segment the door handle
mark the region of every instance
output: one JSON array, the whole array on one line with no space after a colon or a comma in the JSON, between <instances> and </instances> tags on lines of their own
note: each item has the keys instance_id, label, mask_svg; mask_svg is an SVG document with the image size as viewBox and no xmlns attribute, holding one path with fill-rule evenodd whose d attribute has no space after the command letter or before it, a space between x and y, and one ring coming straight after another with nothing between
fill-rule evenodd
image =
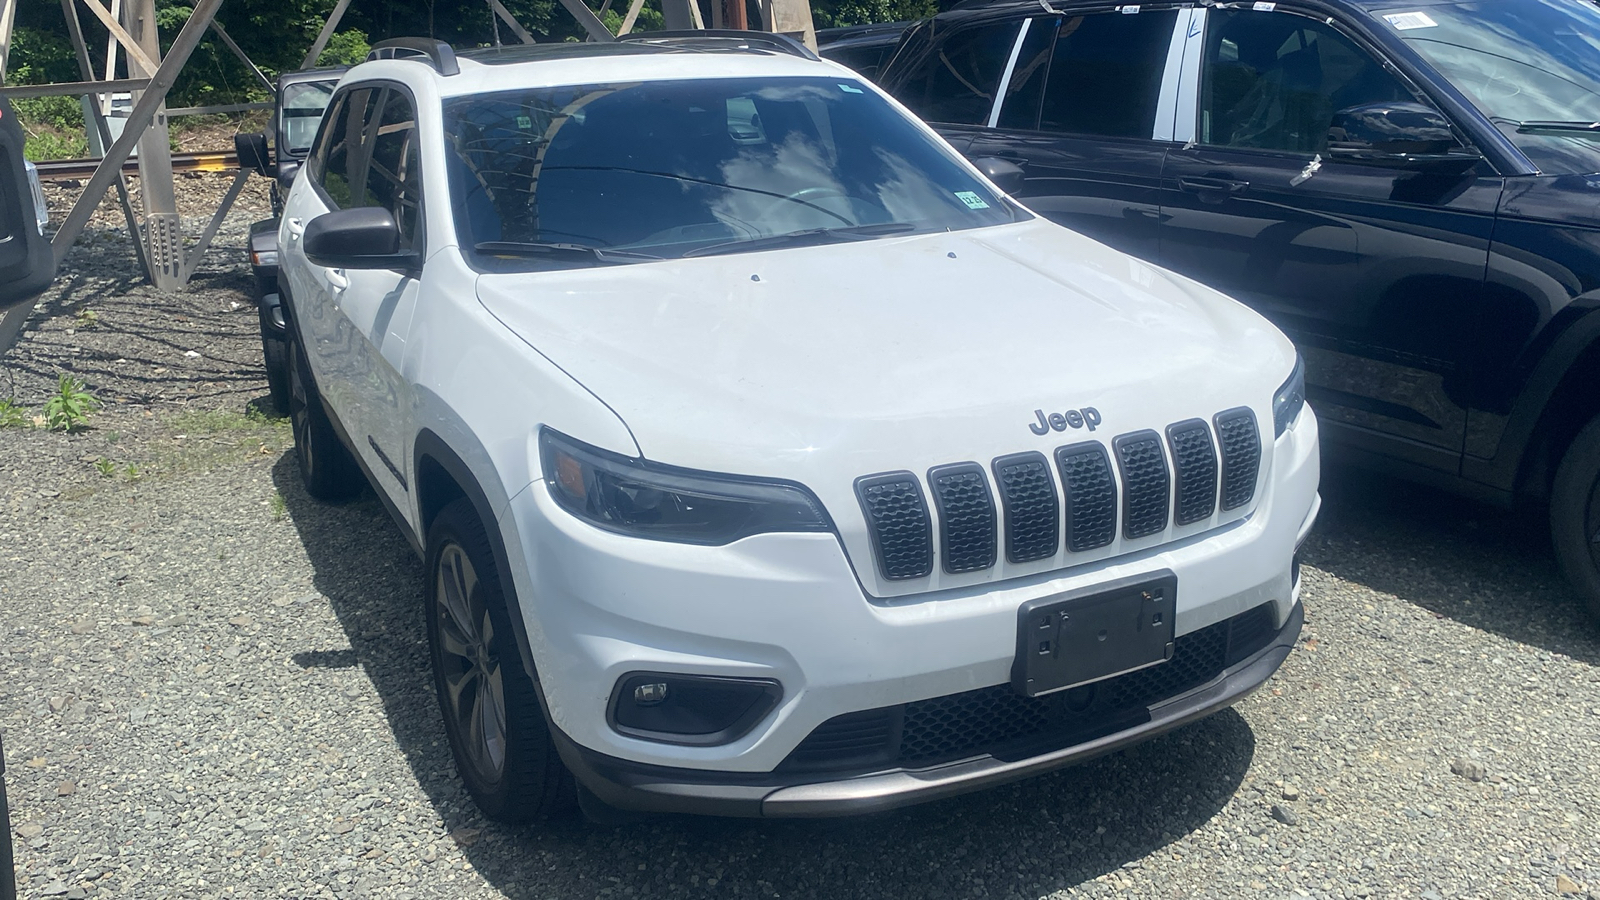
<instances>
[{"instance_id":1,"label":"door handle","mask_svg":"<svg viewBox=\"0 0 1600 900\"><path fill-rule=\"evenodd\" d=\"M1209 177L1179 177L1178 183L1181 190L1202 195L1217 195L1238 194L1248 188L1250 182L1225 178Z\"/></svg>"},{"instance_id":2,"label":"door handle","mask_svg":"<svg viewBox=\"0 0 1600 900\"><path fill-rule=\"evenodd\" d=\"M303 235L304 229L304 225L301 219L297 218L288 218L285 223L287 227L291 241L296 241Z\"/></svg>"},{"instance_id":3,"label":"door handle","mask_svg":"<svg viewBox=\"0 0 1600 900\"><path fill-rule=\"evenodd\" d=\"M343 269L330 269L326 271L325 279L332 293L337 294L342 293L345 289L349 287L350 281Z\"/></svg>"}]
</instances>

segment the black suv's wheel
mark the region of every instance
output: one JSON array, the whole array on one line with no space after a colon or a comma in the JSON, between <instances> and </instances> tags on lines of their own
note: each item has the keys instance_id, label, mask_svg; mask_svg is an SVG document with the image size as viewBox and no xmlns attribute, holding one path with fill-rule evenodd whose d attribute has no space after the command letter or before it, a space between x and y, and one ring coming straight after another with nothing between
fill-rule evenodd
<instances>
[{"instance_id":1,"label":"black suv's wheel","mask_svg":"<svg viewBox=\"0 0 1600 900\"><path fill-rule=\"evenodd\" d=\"M440 512L429 530L427 631L437 691L449 743L466 788L486 816L505 822L524 822L570 806L575 800L574 784L556 752L530 676L524 668L509 618L511 606L494 563L486 533L469 501L457 500Z\"/></svg>"},{"instance_id":2,"label":"black suv's wheel","mask_svg":"<svg viewBox=\"0 0 1600 900\"><path fill-rule=\"evenodd\" d=\"M290 356L287 341L270 335L263 327L262 340L263 356L269 391L269 400L273 411L280 416L287 415L290 408Z\"/></svg>"},{"instance_id":3,"label":"black suv's wheel","mask_svg":"<svg viewBox=\"0 0 1600 900\"><path fill-rule=\"evenodd\" d=\"M1550 523L1556 555L1562 570L1596 617L1600 619L1600 417L1582 429L1562 459L1553 484L1550 508Z\"/></svg>"},{"instance_id":4,"label":"black suv's wheel","mask_svg":"<svg viewBox=\"0 0 1600 900\"><path fill-rule=\"evenodd\" d=\"M286 346L290 356L288 402L297 458L303 482L308 493L315 498L328 501L348 499L360 491L364 479L349 451L340 440L323 408L303 348L292 336Z\"/></svg>"}]
</instances>

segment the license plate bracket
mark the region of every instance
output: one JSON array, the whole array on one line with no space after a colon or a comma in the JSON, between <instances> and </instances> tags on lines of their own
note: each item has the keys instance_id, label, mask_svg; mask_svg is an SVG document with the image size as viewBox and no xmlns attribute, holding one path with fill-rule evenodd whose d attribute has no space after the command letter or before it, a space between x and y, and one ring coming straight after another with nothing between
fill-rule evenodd
<instances>
[{"instance_id":1,"label":"license plate bracket","mask_svg":"<svg viewBox=\"0 0 1600 900\"><path fill-rule=\"evenodd\" d=\"M1019 611L1017 647L1012 676L1013 688L1025 696L1034 697L1098 681L1165 662L1173 654L1177 580L1171 571L1125 579L1070 594L1041 598L1023 604Z\"/></svg>"}]
</instances>

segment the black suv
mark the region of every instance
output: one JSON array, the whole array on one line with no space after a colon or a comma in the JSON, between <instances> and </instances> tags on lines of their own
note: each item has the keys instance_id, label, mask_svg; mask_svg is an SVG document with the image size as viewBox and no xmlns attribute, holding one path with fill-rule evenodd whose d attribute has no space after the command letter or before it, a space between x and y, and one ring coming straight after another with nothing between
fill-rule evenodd
<instances>
[{"instance_id":1,"label":"black suv","mask_svg":"<svg viewBox=\"0 0 1600 900\"><path fill-rule=\"evenodd\" d=\"M235 147L241 166L273 179L271 186L272 217L251 224L249 254L255 279L264 357L272 404L279 414L287 414L289 382L286 329L277 282L278 229L282 195L286 194L309 151L339 77L348 70L348 66L307 70L280 75L276 85L274 112L263 133L242 133L235 136Z\"/></svg>"},{"instance_id":2,"label":"black suv","mask_svg":"<svg viewBox=\"0 0 1600 900\"><path fill-rule=\"evenodd\" d=\"M1548 500L1557 558L1593 611L1600 616L1600 306L1600 9L1585 0L1475 0L1471 2L1280 2L1122 5L1030 1L965 4L912 27L878 80L1035 211L1103 242L1229 293L1272 319L1300 345L1328 452L1489 501Z\"/></svg>"}]
</instances>

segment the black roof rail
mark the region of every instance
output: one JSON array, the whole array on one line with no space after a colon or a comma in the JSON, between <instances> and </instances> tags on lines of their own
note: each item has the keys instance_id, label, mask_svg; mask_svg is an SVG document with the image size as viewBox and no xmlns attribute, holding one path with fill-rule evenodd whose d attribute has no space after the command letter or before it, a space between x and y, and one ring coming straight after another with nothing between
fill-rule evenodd
<instances>
[{"instance_id":1,"label":"black roof rail","mask_svg":"<svg viewBox=\"0 0 1600 900\"><path fill-rule=\"evenodd\" d=\"M730 29L691 29L687 30L653 31L632 33L619 37L617 41L628 42L673 44L688 40L740 41L755 49L763 49L819 62L821 58L803 44L787 35L767 32Z\"/></svg>"},{"instance_id":2,"label":"black roof rail","mask_svg":"<svg viewBox=\"0 0 1600 900\"><path fill-rule=\"evenodd\" d=\"M395 38L372 44L366 60L401 59L426 60L441 76L452 76L459 74L459 68L454 51L449 45L441 41L425 38Z\"/></svg>"}]
</instances>

